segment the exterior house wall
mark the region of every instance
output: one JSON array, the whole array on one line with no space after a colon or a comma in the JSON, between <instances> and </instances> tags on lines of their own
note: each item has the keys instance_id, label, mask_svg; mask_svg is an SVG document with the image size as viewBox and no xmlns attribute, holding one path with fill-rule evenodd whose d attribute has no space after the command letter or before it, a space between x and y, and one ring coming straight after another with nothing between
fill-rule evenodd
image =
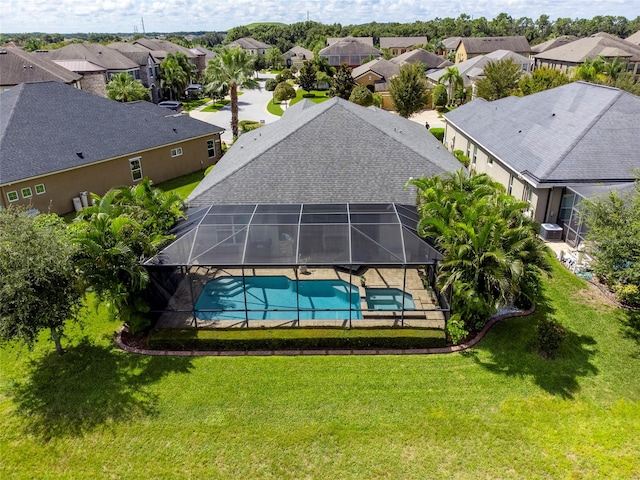
<instances>
[{"instance_id":1,"label":"exterior house wall","mask_svg":"<svg viewBox=\"0 0 640 480\"><path fill-rule=\"evenodd\" d=\"M469 58L467 55L466 49L465 48L463 42L460 42L460 43L456 51L455 58L455 63L459 63L465 61Z\"/></svg>"},{"instance_id":2,"label":"exterior house wall","mask_svg":"<svg viewBox=\"0 0 640 480\"><path fill-rule=\"evenodd\" d=\"M80 82L81 89L96 95L106 98L107 96L106 90L105 73L103 72L81 72L83 76Z\"/></svg>"},{"instance_id":3,"label":"exterior house wall","mask_svg":"<svg viewBox=\"0 0 640 480\"><path fill-rule=\"evenodd\" d=\"M130 160L139 157L142 177L149 177L155 184L206 168L219 160L221 151L219 132L211 135L164 146L151 150L133 153L102 162L71 170L60 172L45 176L0 187L0 205L5 206L9 204L8 193L14 191L18 193L20 200L10 203L15 204L27 205L40 211L64 214L74 210L72 199L82 191L92 192L102 195L112 187L135 184ZM215 141L215 155L210 158L208 153L207 140ZM32 192L31 198L23 198L22 189L29 187ZM171 157L171 150L182 147L182 155ZM36 185L44 185L45 193L36 194Z\"/></svg>"},{"instance_id":4,"label":"exterior house wall","mask_svg":"<svg viewBox=\"0 0 640 480\"><path fill-rule=\"evenodd\" d=\"M383 79L383 77L372 71L370 71L362 75L355 79L355 81L358 85L362 85L362 86L375 88L375 84Z\"/></svg>"}]
</instances>

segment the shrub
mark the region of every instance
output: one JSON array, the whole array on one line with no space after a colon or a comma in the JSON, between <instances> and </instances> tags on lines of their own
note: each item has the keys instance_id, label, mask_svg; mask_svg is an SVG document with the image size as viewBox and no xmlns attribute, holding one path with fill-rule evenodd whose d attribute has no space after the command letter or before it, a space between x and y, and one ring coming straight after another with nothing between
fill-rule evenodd
<instances>
[{"instance_id":1,"label":"shrub","mask_svg":"<svg viewBox=\"0 0 640 480\"><path fill-rule=\"evenodd\" d=\"M448 96L446 87L442 83L435 86L433 93L433 103L436 108L441 109L445 107L448 101Z\"/></svg>"},{"instance_id":2,"label":"shrub","mask_svg":"<svg viewBox=\"0 0 640 480\"><path fill-rule=\"evenodd\" d=\"M276 79L274 78L270 78L266 80L265 85L265 90L270 92L274 91L278 83Z\"/></svg>"},{"instance_id":3,"label":"shrub","mask_svg":"<svg viewBox=\"0 0 640 480\"><path fill-rule=\"evenodd\" d=\"M379 108L382 108L383 103L383 99L382 95L378 93L374 93L373 96L372 101L372 105L373 105Z\"/></svg>"},{"instance_id":4,"label":"shrub","mask_svg":"<svg viewBox=\"0 0 640 480\"><path fill-rule=\"evenodd\" d=\"M372 105L373 101L373 93L369 89L364 86L359 85L353 89L349 98L349 101L365 107Z\"/></svg>"},{"instance_id":5,"label":"shrub","mask_svg":"<svg viewBox=\"0 0 640 480\"><path fill-rule=\"evenodd\" d=\"M466 156L462 150L455 150L452 152L459 162L460 161L467 169L470 163L470 158Z\"/></svg>"},{"instance_id":6,"label":"shrub","mask_svg":"<svg viewBox=\"0 0 640 480\"><path fill-rule=\"evenodd\" d=\"M453 314L447 322L446 327L446 332L452 344L456 345L466 338L469 332L465 327L465 323L460 314Z\"/></svg>"},{"instance_id":7,"label":"shrub","mask_svg":"<svg viewBox=\"0 0 640 480\"><path fill-rule=\"evenodd\" d=\"M444 137L445 129L443 128L431 128L429 131L441 142L443 141Z\"/></svg>"},{"instance_id":8,"label":"shrub","mask_svg":"<svg viewBox=\"0 0 640 480\"><path fill-rule=\"evenodd\" d=\"M554 358L556 355L567 333L564 327L555 320L554 319L542 318L537 326L537 337L539 353L545 358Z\"/></svg>"},{"instance_id":9,"label":"shrub","mask_svg":"<svg viewBox=\"0 0 640 480\"><path fill-rule=\"evenodd\" d=\"M617 284L614 288L617 300L622 303L627 305L634 306L640 306L640 289L637 285L631 284Z\"/></svg>"},{"instance_id":10,"label":"shrub","mask_svg":"<svg viewBox=\"0 0 640 480\"><path fill-rule=\"evenodd\" d=\"M241 120L238 125L242 132L245 133L253 130L258 128L262 126L260 123L252 120Z\"/></svg>"}]
</instances>

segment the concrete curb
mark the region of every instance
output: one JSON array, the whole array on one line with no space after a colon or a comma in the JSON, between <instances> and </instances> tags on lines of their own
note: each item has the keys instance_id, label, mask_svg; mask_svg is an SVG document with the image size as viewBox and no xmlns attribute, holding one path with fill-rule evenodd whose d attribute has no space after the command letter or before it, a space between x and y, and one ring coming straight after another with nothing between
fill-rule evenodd
<instances>
[{"instance_id":1,"label":"concrete curb","mask_svg":"<svg viewBox=\"0 0 640 480\"><path fill-rule=\"evenodd\" d=\"M492 317L483 328L475 337L464 343L448 347L417 349L376 349L362 350L346 349L332 350L328 349L310 350L267 350L245 351L198 351L194 350L186 351L153 350L136 348L125 344L122 339L123 328L117 331L116 343L121 349L130 353L153 356L201 357L206 356L218 356L222 357L231 356L307 356L330 355L409 355L442 354L461 352L474 346L484 337L491 327L498 322L508 318L526 316L534 312L536 305L525 311L510 312Z\"/></svg>"}]
</instances>

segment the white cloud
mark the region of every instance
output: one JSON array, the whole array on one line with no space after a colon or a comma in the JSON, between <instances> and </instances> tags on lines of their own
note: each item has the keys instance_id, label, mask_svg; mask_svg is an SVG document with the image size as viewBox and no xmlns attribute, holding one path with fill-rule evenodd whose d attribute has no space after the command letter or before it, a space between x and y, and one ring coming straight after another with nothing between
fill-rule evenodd
<instances>
[{"instance_id":1,"label":"white cloud","mask_svg":"<svg viewBox=\"0 0 640 480\"><path fill-rule=\"evenodd\" d=\"M338 0L260 0L221 0L215 3L208 0L56 0L22 0L5 3L0 21L0 32L7 33L37 31L55 33L94 32L131 32L136 28L142 32L141 19L144 18L146 31L168 32L183 31L222 31L235 26L264 21L291 23L306 20L308 11L310 19L326 24L339 23L343 25L358 24L374 21L379 23L394 22L406 23L446 17L458 17L462 12L475 18L483 16L489 19L504 11L514 18L529 17L535 20L544 13L554 19L559 17L580 18L591 18L598 15L618 15L633 19L640 14L640 0L501 0L452 0L444 2L426 2L422 0L353 0L349 2Z\"/></svg>"}]
</instances>

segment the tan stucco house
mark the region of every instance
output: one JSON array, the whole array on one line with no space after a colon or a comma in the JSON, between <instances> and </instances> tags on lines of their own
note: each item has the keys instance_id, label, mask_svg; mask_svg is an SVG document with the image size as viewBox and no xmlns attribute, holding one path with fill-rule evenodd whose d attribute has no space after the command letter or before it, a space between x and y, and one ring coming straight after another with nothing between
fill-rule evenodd
<instances>
[{"instance_id":1,"label":"tan stucco house","mask_svg":"<svg viewBox=\"0 0 640 480\"><path fill-rule=\"evenodd\" d=\"M502 37L479 37L461 38L456 48L455 61L456 64L470 59L479 55L484 55L499 50L508 50L529 58L531 52L531 48L525 36L504 36Z\"/></svg>"},{"instance_id":2,"label":"tan stucco house","mask_svg":"<svg viewBox=\"0 0 640 480\"><path fill-rule=\"evenodd\" d=\"M451 151L462 150L471 160L470 169L480 173L486 173L503 184L509 193L530 203L532 216L537 222L562 225L566 237L568 217L565 206L571 188L590 186L623 184L634 181L634 169L640 168L640 97L615 88L583 82L575 82L525 97L513 96L491 102L481 99L475 100L446 114L445 146Z\"/></svg>"},{"instance_id":3,"label":"tan stucco house","mask_svg":"<svg viewBox=\"0 0 640 480\"><path fill-rule=\"evenodd\" d=\"M395 57L412 50L422 45L426 45L429 39L425 36L417 36L415 37L380 37L379 41L381 50L387 50L392 57Z\"/></svg>"},{"instance_id":4,"label":"tan stucco house","mask_svg":"<svg viewBox=\"0 0 640 480\"><path fill-rule=\"evenodd\" d=\"M157 183L206 168L221 158L220 139L222 128L196 120L148 102L120 103L94 95L58 82L23 83L0 94L0 208L11 204L24 205L42 212L66 213L75 210L74 198L81 197L80 192L92 192L102 195L113 186L132 185L146 177Z\"/></svg>"}]
</instances>

